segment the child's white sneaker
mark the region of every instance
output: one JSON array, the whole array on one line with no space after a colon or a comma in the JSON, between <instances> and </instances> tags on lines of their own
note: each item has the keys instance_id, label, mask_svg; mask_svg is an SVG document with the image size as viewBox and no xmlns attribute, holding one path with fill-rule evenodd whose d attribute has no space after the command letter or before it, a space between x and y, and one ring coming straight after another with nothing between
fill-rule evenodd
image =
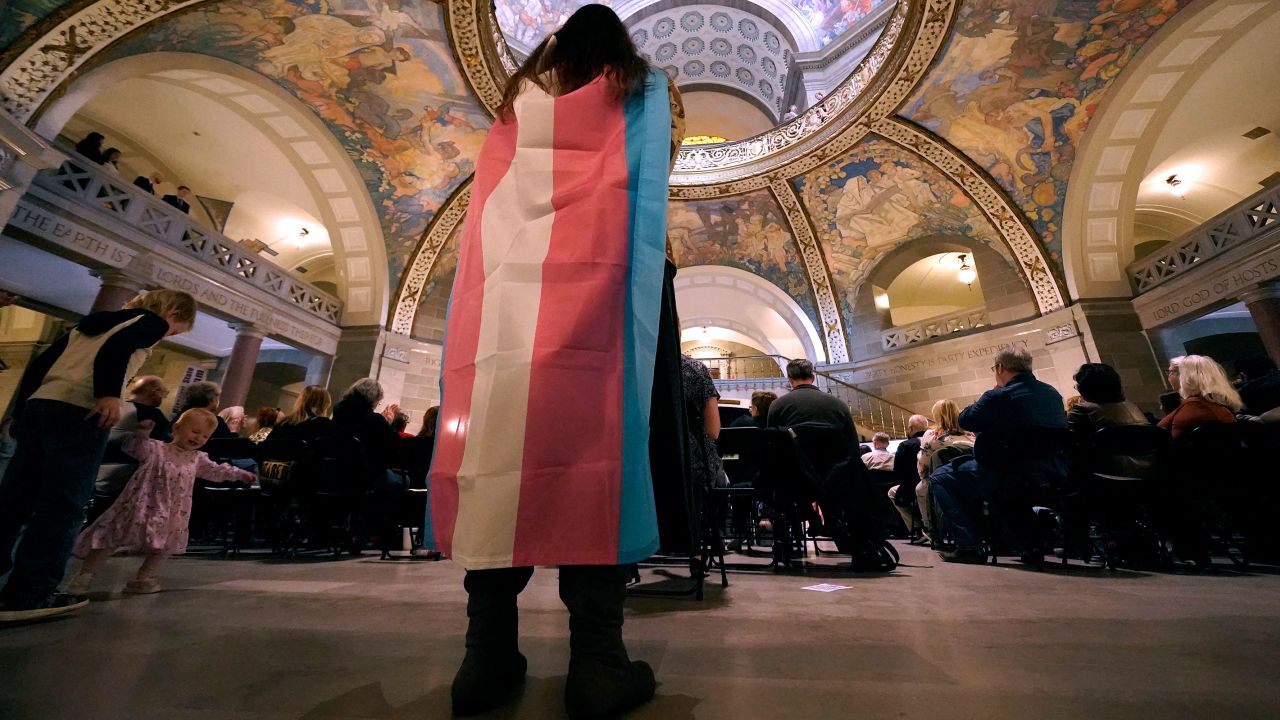
<instances>
[{"instance_id":1,"label":"child's white sneaker","mask_svg":"<svg viewBox=\"0 0 1280 720\"><path fill-rule=\"evenodd\" d=\"M85 572L76 573L76 576L65 586L64 590L67 594L78 595L84 595L88 593L93 579L93 573Z\"/></svg>"},{"instance_id":2,"label":"child's white sneaker","mask_svg":"<svg viewBox=\"0 0 1280 720\"><path fill-rule=\"evenodd\" d=\"M136 579L128 581L122 591L127 594L151 594L161 592L161 586L157 578L146 578L144 579Z\"/></svg>"}]
</instances>

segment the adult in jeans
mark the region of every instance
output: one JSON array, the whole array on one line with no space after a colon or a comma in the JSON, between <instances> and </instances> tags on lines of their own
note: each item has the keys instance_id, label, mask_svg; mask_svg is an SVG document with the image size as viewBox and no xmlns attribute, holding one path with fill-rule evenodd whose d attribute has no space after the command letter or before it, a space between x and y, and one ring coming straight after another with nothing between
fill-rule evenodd
<instances>
[{"instance_id":1,"label":"adult in jeans","mask_svg":"<svg viewBox=\"0 0 1280 720\"><path fill-rule=\"evenodd\" d=\"M15 397L17 450L0 485L0 575L10 573L0 593L0 621L16 621L61 614L85 605L87 598L56 593L84 513L111 428L121 416L124 384L141 366L161 338L190 330L196 310L194 298L183 292L161 290L145 293L126 304L123 310L91 313L29 364Z\"/></svg>"},{"instance_id":2,"label":"adult in jeans","mask_svg":"<svg viewBox=\"0 0 1280 720\"><path fill-rule=\"evenodd\" d=\"M669 164L678 146L683 115L672 81L639 56L624 25L606 5L585 5L534 50L511 78L479 158L453 286L443 360L439 427L430 478L430 523L434 546L466 569L467 613L466 655L451 687L454 714L473 715L509 701L524 679L527 661L519 651L517 599L537 565L559 565L560 597L569 611L570 658L563 699L570 718L612 717L652 698L655 686L652 668L630 659L621 637L628 565L649 556L659 546L649 448L651 408L674 357L659 353L671 286L664 257Z\"/></svg>"},{"instance_id":3,"label":"adult in jeans","mask_svg":"<svg viewBox=\"0 0 1280 720\"><path fill-rule=\"evenodd\" d=\"M1016 502L1023 493L1062 482L1066 474L1065 447L1061 453L1053 449L1050 435L1066 427L1062 396L1053 387L1035 378L1032 372L1032 358L1025 348L1011 347L998 352L992 369L997 385L960 413L958 420L960 427L977 434L975 458L939 468L931 477L931 488L955 542L955 550L943 553L943 560L958 562L982 562L977 522L984 500ZM1034 560L1039 548L1032 547L1030 534L1031 510L1014 507L1006 519L1020 535L1025 558Z\"/></svg>"}]
</instances>

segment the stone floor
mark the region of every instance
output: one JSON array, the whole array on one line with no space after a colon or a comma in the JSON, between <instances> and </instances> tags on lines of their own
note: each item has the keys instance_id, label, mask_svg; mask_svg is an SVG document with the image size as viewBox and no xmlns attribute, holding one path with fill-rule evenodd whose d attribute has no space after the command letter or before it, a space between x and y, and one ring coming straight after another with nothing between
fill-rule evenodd
<instances>
[{"instance_id":1,"label":"stone floor","mask_svg":"<svg viewBox=\"0 0 1280 720\"><path fill-rule=\"evenodd\" d=\"M630 718L1019 718L1279 718L1280 574L1240 573L1223 566L1213 574L1114 573L1081 567L1034 572L1015 563L991 567L945 565L924 549L902 547L904 567L882 576L734 574L729 588L710 587L705 601L640 599L630 601L626 631L632 655L652 662L660 682L657 699ZM165 568L165 593L131 598L117 594L136 561L113 559L90 606L77 616L0 630L0 717L25 719L448 718L448 683L461 656L464 600L460 569L447 562L380 562L370 557L337 561L219 560L186 556ZM531 664L523 699L492 718L563 718L559 701L567 661L566 616L557 599L554 570L540 570L522 599L522 646ZM823 581L850 586L828 594L803 588Z\"/></svg>"}]
</instances>

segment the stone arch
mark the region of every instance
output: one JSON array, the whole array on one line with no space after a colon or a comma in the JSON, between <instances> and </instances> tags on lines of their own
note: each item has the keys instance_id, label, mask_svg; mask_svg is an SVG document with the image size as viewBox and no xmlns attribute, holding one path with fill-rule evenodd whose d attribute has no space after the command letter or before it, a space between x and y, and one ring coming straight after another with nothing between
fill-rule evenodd
<instances>
[{"instance_id":1,"label":"stone arch","mask_svg":"<svg viewBox=\"0 0 1280 720\"><path fill-rule=\"evenodd\" d=\"M1262 20L1280 12L1280 4L1245 0L1196 0L1183 9L1143 47L1135 59L1120 73L1080 144L1067 186L1062 229L1066 283L1072 298L1129 297L1133 292L1125 268L1135 259L1133 231L1139 188L1157 141L1183 95L1197 82L1232 44Z\"/></svg>"},{"instance_id":2,"label":"stone arch","mask_svg":"<svg viewBox=\"0 0 1280 720\"><path fill-rule=\"evenodd\" d=\"M988 325L999 325L1035 316L1037 309L1034 299L1023 277L1007 259L987 244L975 238L943 235L918 238L878 257L852 292L851 305L854 311L850 324L851 354L858 359L877 357L886 353L881 334L893 326L888 311L875 306L872 286L885 287L908 267L917 261L935 254L947 252L969 253L980 272Z\"/></svg>"},{"instance_id":3,"label":"stone arch","mask_svg":"<svg viewBox=\"0 0 1280 720\"><path fill-rule=\"evenodd\" d=\"M71 80L60 88L58 96L31 118L38 133L51 139L86 102L115 84L129 78L154 77L210 97L245 120L289 158L299 158L298 173L311 195L330 236L339 279L338 294L344 304L343 325L381 324L388 303L387 256L380 225L365 185L347 153L320 120L295 97L266 78L239 65L215 57L191 53L157 52L118 59Z\"/></svg>"},{"instance_id":4,"label":"stone arch","mask_svg":"<svg viewBox=\"0 0 1280 720\"><path fill-rule=\"evenodd\" d=\"M762 277L740 269L716 265L698 265L679 269L674 282L678 304L696 298L700 312L681 316L681 328L704 325L721 325L757 340L762 348L793 357L800 354L814 362L822 363L828 361L822 336L802 308L783 290Z\"/></svg>"}]
</instances>

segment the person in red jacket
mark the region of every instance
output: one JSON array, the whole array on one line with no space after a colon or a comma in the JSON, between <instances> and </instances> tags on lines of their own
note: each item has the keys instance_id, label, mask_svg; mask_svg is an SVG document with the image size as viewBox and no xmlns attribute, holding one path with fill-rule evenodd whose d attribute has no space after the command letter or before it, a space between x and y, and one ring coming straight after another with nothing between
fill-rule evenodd
<instances>
[{"instance_id":1,"label":"person in red jacket","mask_svg":"<svg viewBox=\"0 0 1280 720\"><path fill-rule=\"evenodd\" d=\"M1232 387L1223 368L1210 357L1189 355L1181 358L1178 366L1179 390L1182 401L1179 406L1159 421L1160 427L1170 430L1172 437L1176 439L1205 424L1234 422L1236 413L1243 404L1238 392Z\"/></svg>"}]
</instances>

